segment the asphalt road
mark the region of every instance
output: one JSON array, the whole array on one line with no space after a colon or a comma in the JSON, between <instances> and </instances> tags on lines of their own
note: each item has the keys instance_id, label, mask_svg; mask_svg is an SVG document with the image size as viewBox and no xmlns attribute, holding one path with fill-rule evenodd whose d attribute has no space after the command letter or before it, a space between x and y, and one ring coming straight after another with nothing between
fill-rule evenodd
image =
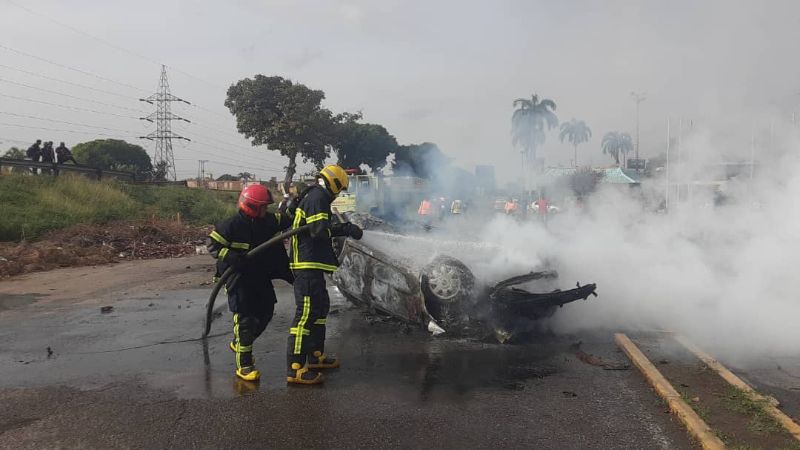
<instances>
[{"instance_id":1,"label":"asphalt road","mask_svg":"<svg viewBox=\"0 0 800 450\"><path fill-rule=\"evenodd\" d=\"M199 337L209 287L136 292L104 291L93 300L47 302L43 289L12 293L0 291L0 448L421 448L602 448L607 449L692 448L692 444L680 423L671 415L636 370L607 370L578 361L571 346L581 340L583 350L612 363L628 363L614 345L611 331L543 338L527 345L502 345L430 337L425 331L365 315L332 291L333 310L329 319L328 348L342 358L343 368L328 373L324 387L286 387L284 371L286 336L294 306L290 287L281 284L275 319L255 345L255 357L264 377L259 385L236 381L233 358L226 345L232 330L230 314L226 312L214 325L207 346L201 341L177 342ZM103 305L113 306L112 313L100 313ZM27 279L35 285L36 274Z\"/></svg>"}]
</instances>

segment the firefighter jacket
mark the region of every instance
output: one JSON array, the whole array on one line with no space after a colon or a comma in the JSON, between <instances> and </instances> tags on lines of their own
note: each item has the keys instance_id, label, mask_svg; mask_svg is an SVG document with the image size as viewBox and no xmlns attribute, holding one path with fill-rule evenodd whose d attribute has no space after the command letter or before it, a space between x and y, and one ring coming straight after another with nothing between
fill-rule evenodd
<instances>
[{"instance_id":1,"label":"firefighter jacket","mask_svg":"<svg viewBox=\"0 0 800 450\"><path fill-rule=\"evenodd\" d=\"M236 252L239 256L253 249L290 227L291 222L286 214L276 213L269 213L262 219L249 217L240 211L237 215L217 225L210 235L208 247L210 254L217 259L215 279L219 277L230 265L226 260L230 261L232 252ZM241 271L243 277L253 277L266 279L282 279L288 282L293 282L293 277L288 266L288 257L283 243L279 243L261 251L256 257L247 260L247 264Z\"/></svg>"},{"instance_id":2,"label":"firefighter jacket","mask_svg":"<svg viewBox=\"0 0 800 450\"><path fill-rule=\"evenodd\" d=\"M341 236L345 235L344 229L338 224L332 224L331 203L334 197L322 186L316 185L308 189L295 210L292 228L295 229L307 224L312 226L310 231L297 234L292 237L290 252L291 256L290 266L291 270L321 270L334 273L338 266L338 261L333 248L331 237Z\"/></svg>"}]
</instances>

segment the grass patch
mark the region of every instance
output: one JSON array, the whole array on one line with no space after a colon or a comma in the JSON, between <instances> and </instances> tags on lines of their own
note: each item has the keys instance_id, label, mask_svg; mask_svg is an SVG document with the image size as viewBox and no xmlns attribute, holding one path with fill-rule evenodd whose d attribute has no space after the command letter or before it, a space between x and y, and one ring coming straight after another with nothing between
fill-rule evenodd
<instances>
[{"instance_id":1,"label":"grass patch","mask_svg":"<svg viewBox=\"0 0 800 450\"><path fill-rule=\"evenodd\" d=\"M769 403L765 400L755 400L749 397L745 391L734 387L731 387L723 398L725 406L730 410L750 417L748 428L751 432L762 435L768 434L781 433L784 431L781 425L771 416L767 413L765 408Z\"/></svg>"},{"instance_id":2,"label":"grass patch","mask_svg":"<svg viewBox=\"0 0 800 450\"><path fill-rule=\"evenodd\" d=\"M144 205L153 213L162 217L173 217L179 212L183 220L198 224L214 224L235 213L238 193L231 192L197 189L189 189L179 186L154 186L132 185L119 185L120 189L138 203Z\"/></svg>"},{"instance_id":3,"label":"grass patch","mask_svg":"<svg viewBox=\"0 0 800 450\"><path fill-rule=\"evenodd\" d=\"M174 218L179 212L183 221L201 225L217 223L235 212L236 193L184 188L180 186L148 186L124 184L111 181L94 181L80 176L63 174L58 177L11 174L0 177L0 241L16 241L22 239L35 239L50 231L81 223L103 224L111 221L154 217L165 218Z\"/></svg>"},{"instance_id":4,"label":"grass patch","mask_svg":"<svg viewBox=\"0 0 800 450\"><path fill-rule=\"evenodd\" d=\"M685 390L681 390L680 394L685 403L689 405L698 415L703 421L708 422L709 418L709 412L707 408L698 401L694 401Z\"/></svg>"}]
</instances>

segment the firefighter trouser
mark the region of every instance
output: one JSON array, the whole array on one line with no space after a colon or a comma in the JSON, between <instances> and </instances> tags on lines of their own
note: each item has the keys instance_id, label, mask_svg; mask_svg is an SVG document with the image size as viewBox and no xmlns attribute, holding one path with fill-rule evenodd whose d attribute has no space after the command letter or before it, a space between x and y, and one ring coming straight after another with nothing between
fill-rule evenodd
<instances>
[{"instance_id":1,"label":"firefighter trouser","mask_svg":"<svg viewBox=\"0 0 800 450\"><path fill-rule=\"evenodd\" d=\"M295 272L294 290L296 305L296 312L292 324L288 341L287 358L289 368L293 362L306 363L307 356L315 351L324 352L324 347L326 328L326 320L330 307L330 303L323 271L319 270L297 270Z\"/></svg>"},{"instance_id":2,"label":"firefighter trouser","mask_svg":"<svg viewBox=\"0 0 800 450\"><path fill-rule=\"evenodd\" d=\"M253 366L252 349L253 343L263 332L272 318L276 301L276 296L270 280L248 278L243 276L229 292L228 301L230 310L234 313L234 333L233 348L236 353L236 360L237 368Z\"/></svg>"}]
</instances>

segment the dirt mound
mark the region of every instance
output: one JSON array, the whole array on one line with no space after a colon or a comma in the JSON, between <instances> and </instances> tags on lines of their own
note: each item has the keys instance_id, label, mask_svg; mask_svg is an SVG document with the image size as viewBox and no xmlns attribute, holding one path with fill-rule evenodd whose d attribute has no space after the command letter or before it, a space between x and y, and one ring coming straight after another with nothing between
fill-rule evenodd
<instances>
[{"instance_id":1,"label":"dirt mound","mask_svg":"<svg viewBox=\"0 0 800 450\"><path fill-rule=\"evenodd\" d=\"M0 278L36 271L48 270L61 267L93 265L117 262L123 260L177 257L195 253L196 245L203 245L212 227L191 226L172 221L124 221L102 225L82 224L47 234L41 240L34 242L8 243L0 243Z\"/></svg>"}]
</instances>

